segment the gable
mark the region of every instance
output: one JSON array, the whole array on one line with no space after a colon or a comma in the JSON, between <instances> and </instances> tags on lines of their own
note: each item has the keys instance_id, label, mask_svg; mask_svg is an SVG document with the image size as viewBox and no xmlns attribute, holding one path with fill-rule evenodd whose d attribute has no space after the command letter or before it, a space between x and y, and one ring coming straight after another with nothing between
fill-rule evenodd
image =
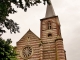
<instances>
[{"instance_id":1,"label":"gable","mask_svg":"<svg viewBox=\"0 0 80 60\"><path fill-rule=\"evenodd\" d=\"M29 29L25 35L17 42L17 44L18 46L18 43L27 42L28 40L31 41L34 39L37 39L39 41L40 38L37 36Z\"/></svg>"},{"instance_id":2,"label":"gable","mask_svg":"<svg viewBox=\"0 0 80 60\"><path fill-rule=\"evenodd\" d=\"M40 38L35 35L30 29L17 43L17 50L16 48L17 52L18 56L16 56L20 59L24 59L22 57L22 53L23 49L27 46L30 46L31 47L33 51L31 52L33 52L32 57L33 58L34 58L36 54L39 54L35 57L39 57L40 56L39 53L40 49L39 44L40 46Z\"/></svg>"}]
</instances>

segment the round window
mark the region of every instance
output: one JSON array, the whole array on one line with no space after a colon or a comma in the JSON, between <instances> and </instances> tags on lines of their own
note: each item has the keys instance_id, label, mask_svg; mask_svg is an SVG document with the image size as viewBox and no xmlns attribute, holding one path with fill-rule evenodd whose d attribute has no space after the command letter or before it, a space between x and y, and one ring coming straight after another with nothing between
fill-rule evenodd
<instances>
[{"instance_id":1,"label":"round window","mask_svg":"<svg viewBox=\"0 0 80 60\"><path fill-rule=\"evenodd\" d=\"M25 58L29 58L31 56L32 52L32 48L29 46L27 46L23 48L22 53L23 57Z\"/></svg>"},{"instance_id":2,"label":"round window","mask_svg":"<svg viewBox=\"0 0 80 60\"><path fill-rule=\"evenodd\" d=\"M52 37L52 34L50 33L49 32L48 37Z\"/></svg>"}]
</instances>

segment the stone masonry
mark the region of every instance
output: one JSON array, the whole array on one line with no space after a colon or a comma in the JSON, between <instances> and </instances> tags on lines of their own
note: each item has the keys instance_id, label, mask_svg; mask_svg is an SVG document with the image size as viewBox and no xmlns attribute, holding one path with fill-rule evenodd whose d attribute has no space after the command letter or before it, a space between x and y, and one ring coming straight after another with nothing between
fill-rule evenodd
<instances>
[{"instance_id":1,"label":"stone masonry","mask_svg":"<svg viewBox=\"0 0 80 60\"><path fill-rule=\"evenodd\" d=\"M18 55L17 56L18 59L21 60L66 60L66 54L64 49L63 40L62 36L61 35L60 24L58 16L55 15L54 10L52 7L52 5L47 5L46 16L45 18L41 19L40 20L40 38L37 36L29 29L27 33L17 42L16 51Z\"/></svg>"}]
</instances>

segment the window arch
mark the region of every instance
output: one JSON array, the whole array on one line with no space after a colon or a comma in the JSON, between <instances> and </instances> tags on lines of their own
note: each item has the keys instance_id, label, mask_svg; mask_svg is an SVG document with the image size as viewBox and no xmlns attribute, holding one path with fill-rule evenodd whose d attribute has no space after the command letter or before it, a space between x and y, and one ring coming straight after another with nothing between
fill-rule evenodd
<instances>
[{"instance_id":1,"label":"window arch","mask_svg":"<svg viewBox=\"0 0 80 60\"><path fill-rule=\"evenodd\" d=\"M51 29L52 28L51 23L49 20L48 22L47 26L48 24L48 29Z\"/></svg>"}]
</instances>

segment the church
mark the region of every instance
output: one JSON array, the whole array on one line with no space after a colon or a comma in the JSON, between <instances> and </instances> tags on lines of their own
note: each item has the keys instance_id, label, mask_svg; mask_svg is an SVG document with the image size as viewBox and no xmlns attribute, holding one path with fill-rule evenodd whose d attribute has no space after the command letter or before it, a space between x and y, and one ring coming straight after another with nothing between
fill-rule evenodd
<instances>
[{"instance_id":1,"label":"church","mask_svg":"<svg viewBox=\"0 0 80 60\"><path fill-rule=\"evenodd\" d=\"M49 6L47 3L47 6L45 18L41 19L40 20L40 38L36 35L29 29L25 35L17 42L16 49L17 55L18 53L17 58L20 60L66 60L66 51L64 50L63 39L61 35L60 24L58 16L56 16L54 10L51 3Z\"/></svg>"}]
</instances>

